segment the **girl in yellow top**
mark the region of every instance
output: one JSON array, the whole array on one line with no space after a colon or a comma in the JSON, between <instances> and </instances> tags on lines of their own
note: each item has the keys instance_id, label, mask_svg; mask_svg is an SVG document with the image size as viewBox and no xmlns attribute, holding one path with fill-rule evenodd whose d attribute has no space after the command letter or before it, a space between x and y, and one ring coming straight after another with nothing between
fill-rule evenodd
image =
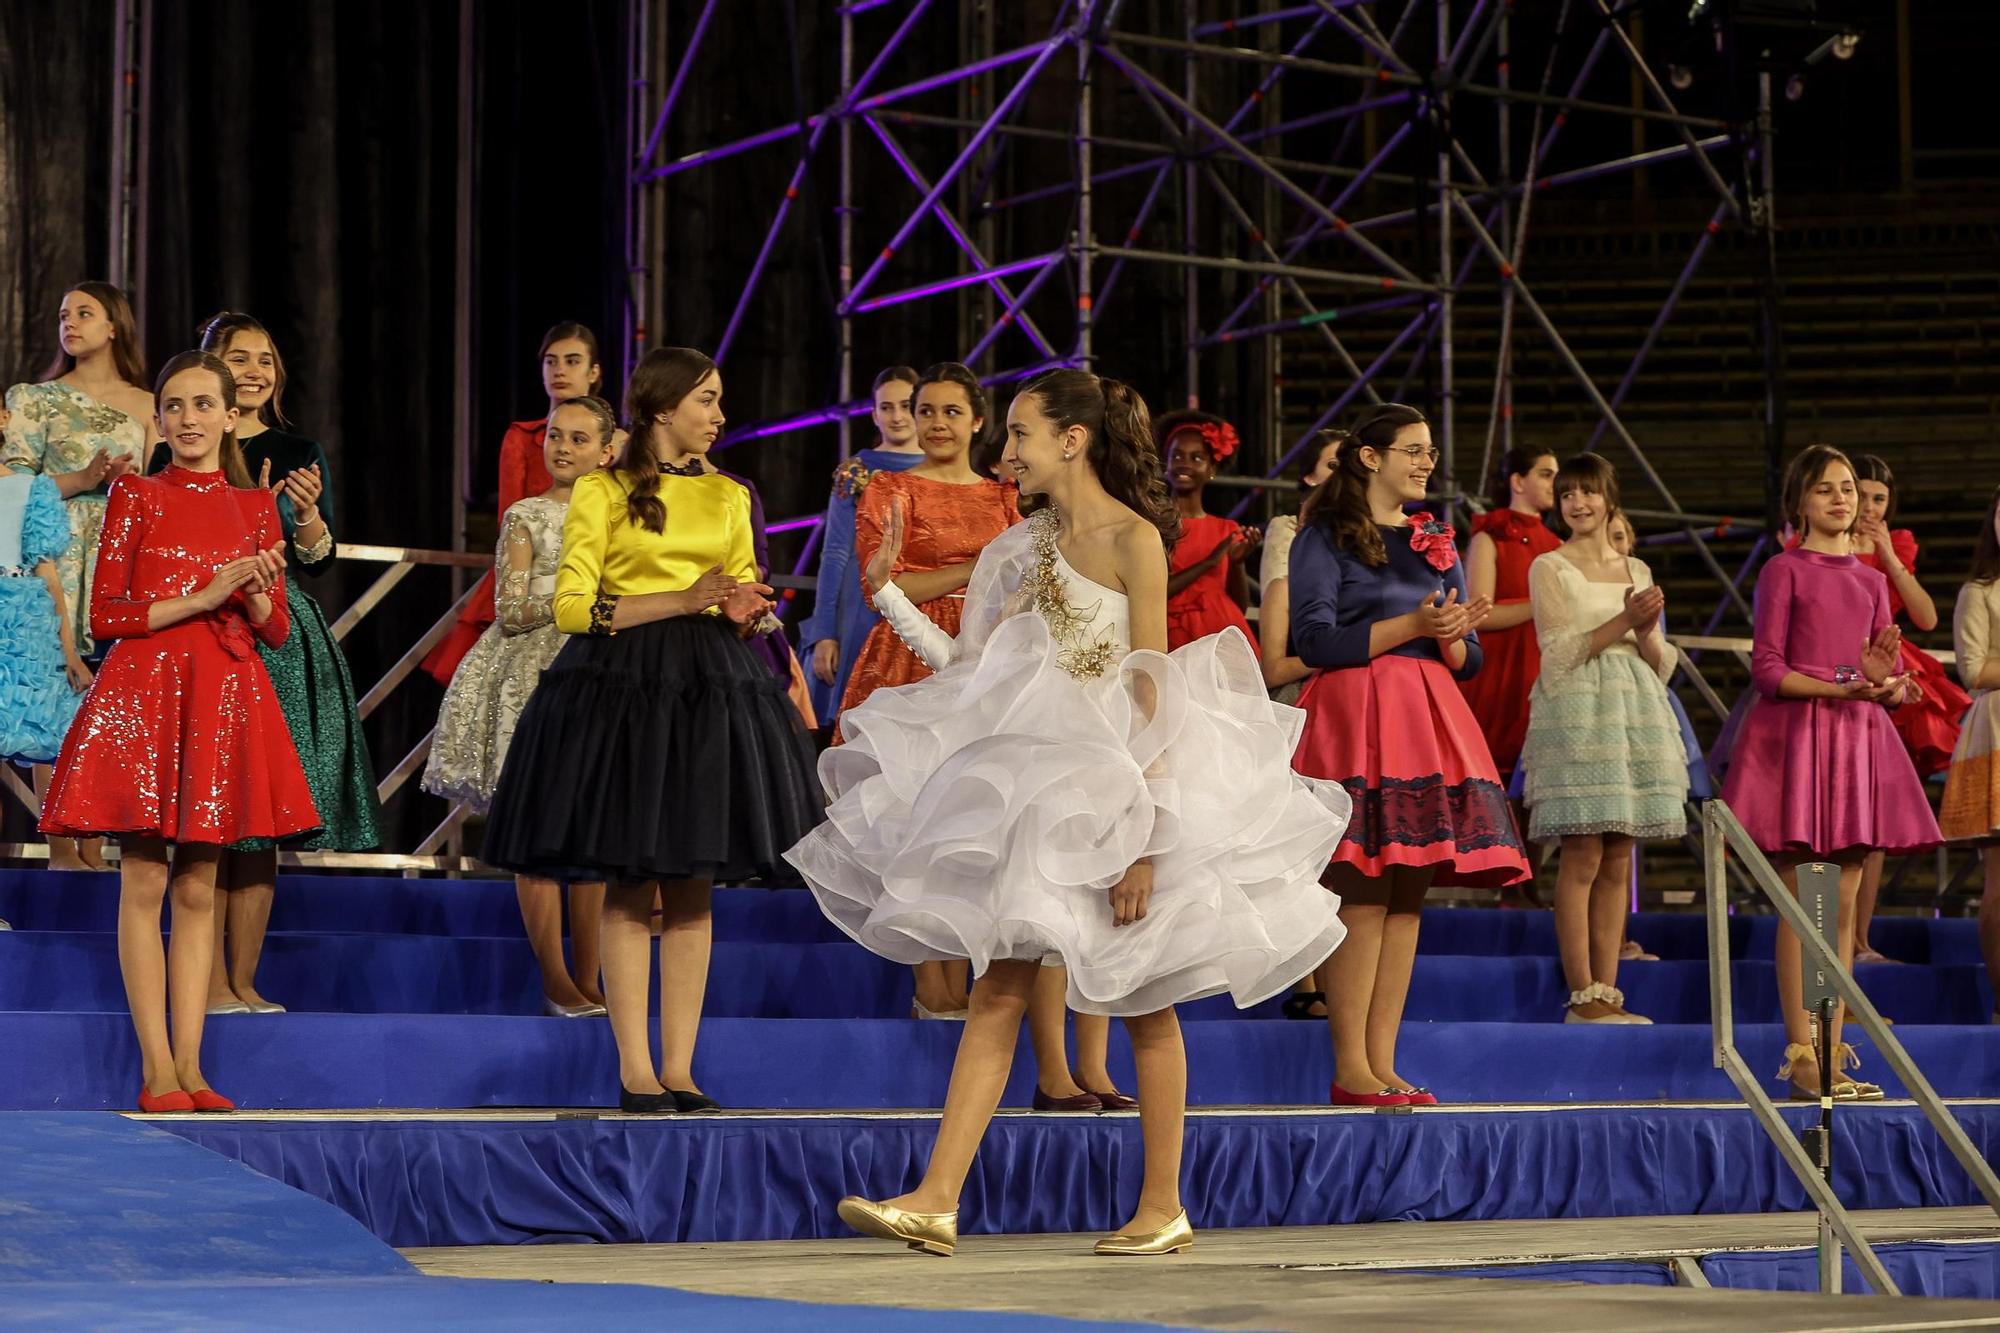
<instances>
[{"instance_id":1,"label":"girl in yellow top","mask_svg":"<svg viewBox=\"0 0 2000 1333\"><path fill-rule=\"evenodd\" d=\"M620 1060L620 1108L632 1113L713 1110L718 1105L698 1090L691 1069L711 950L710 890L714 880L768 876L783 869L783 852L819 821L823 808L808 735L779 681L742 641L773 626L768 587L756 581L748 491L702 466L723 425L721 375L709 357L688 348L663 348L647 353L629 383L626 404L630 435L616 466L578 479L567 514L553 603L556 626L569 636L523 711L492 800L485 857L520 874L607 882L602 934L605 995ZM650 921L656 896L662 905L661 1065L653 1064L647 1030Z\"/></svg>"}]
</instances>

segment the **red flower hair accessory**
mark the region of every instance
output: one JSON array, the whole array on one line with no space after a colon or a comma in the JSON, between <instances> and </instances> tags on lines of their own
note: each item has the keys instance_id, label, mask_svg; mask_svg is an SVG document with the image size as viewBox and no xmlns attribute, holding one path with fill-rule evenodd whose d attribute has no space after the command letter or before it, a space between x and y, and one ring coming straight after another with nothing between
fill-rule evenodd
<instances>
[{"instance_id":1,"label":"red flower hair accessory","mask_svg":"<svg viewBox=\"0 0 2000 1333\"><path fill-rule=\"evenodd\" d=\"M1199 428L1199 433L1214 460L1218 463L1225 461L1237 451L1240 441L1232 426L1225 422L1203 423Z\"/></svg>"},{"instance_id":2,"label":"red flower hair accessory","mask_svg":"<svg viewBox=\"0 0 2000 1333\"><path fill-rule=\"evenodd\" d=\"M1440 572L1448 570L1458 563L1459 556L1455 544L1455 532L1449 523L1439 520L1427 511L1420 511L1410 516L1410 547L1421 555L1432 568Z\"/></svg>"}]
</instances>

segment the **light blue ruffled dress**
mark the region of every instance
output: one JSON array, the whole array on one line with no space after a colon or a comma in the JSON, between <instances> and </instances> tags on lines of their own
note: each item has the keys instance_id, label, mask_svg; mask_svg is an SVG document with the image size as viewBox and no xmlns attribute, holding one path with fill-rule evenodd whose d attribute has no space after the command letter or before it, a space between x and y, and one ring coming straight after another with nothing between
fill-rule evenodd
<instances>
[{"instance_id":1,"label":"light blue ruffled dress","mask_svg":"<svg viewBox=\"0 0 2000 1333\"><path fill-rule=\"evenodd\" d=\"M52 763L83 696L71 688L65 670L57 608L37 565L59 559L71 542L70 526L59 491L48 478L19 472L0 478L0 760L23 763Z\"/></svg>"},{"instance_id":2,"label":"light blue ruffled dress","mask_svg":"<svg viewBox=\"0 0 2000 1333\"><path fill-rule=\"evenodd\" d=\"M1643 591L1654 582L1644 562L1627 556L1628 583L1593 583L1558 550L1536 558L1528 576L1543 664L1530 697L1530 717L1522 758L1532 841L1551 841L1567 835L1620 835L1637 838L1677 837L1685 831L1690 775L1688 753L1664 683L1673 671L1677 655L1656 623L1645 631L1660 661L1657 669L1643 658L1637 636L1629 630L1598 654L1588 651L1592 632L1624 609L1626 591Z\"/></svg>"}]
</instances>

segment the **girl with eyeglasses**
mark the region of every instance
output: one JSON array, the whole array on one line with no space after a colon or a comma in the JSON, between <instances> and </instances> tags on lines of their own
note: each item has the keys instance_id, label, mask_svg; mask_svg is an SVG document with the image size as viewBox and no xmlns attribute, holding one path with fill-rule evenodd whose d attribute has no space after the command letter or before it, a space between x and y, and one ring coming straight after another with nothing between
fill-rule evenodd
<instances>
[{"instance_id":1,"label":"girl with eyeglasses","mask_svg":"<svg viewBox=\"0 0 2000 1333\"><path fill-rule=\"evenodd\" d=\"M1367 415L1342 447L1333 475L1306 505L1290 562L1292 643L1300 659L1316 670L1299 699L1308 716L1293 762L1300 774L1340 781L1355 805L1324 881L1340 896L1348 940L1324 968L1336 1070L1329 1097L1335 1105L1394 1106L1435 1104L1438 1098L1396 1071L1396 1046L1417 946L1422 902L1433 880L1499 888L1529 877L1528 862L1498 770L1457 682L1479 672L1482 657L1476 631L1493 609L1489 597L1470 597L1450 527L1424 511L1406 515L1404 505L1421 502L1439 455L1421 412L1387 403Z\"/></svg>"}]
</instances>

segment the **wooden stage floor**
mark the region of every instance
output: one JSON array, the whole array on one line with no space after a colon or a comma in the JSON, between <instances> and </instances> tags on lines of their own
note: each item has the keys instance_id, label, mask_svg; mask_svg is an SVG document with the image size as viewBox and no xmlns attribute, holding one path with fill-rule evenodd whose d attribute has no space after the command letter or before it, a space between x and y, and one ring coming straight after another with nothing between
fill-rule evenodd
<instances>
[{"instance_id":1,"label":"wooden stage floor","mask_svg":"<svg viewBox=\"0 0 2000 1333\"><path fill-rule=\"evenodd\" d=\"M1089 1253L1094 1235L966 1236L952 1259L927 1258L886 1242L863 1239L663 1245L553 1245L406 1250L412 1262L428 1274L577 1283L625 1282L669 1286L707 1293L940 1310L985 1310L1142 1321L1186 1328L1301 1332L1331 1329L1603 1331L1681 1333L1695 1320L1704 1328L1799 1333L1818 1330L2000 1328L2000 1303L1415 1277L1395 1269L1506 1266L1549 1261L1622 1260L1660 1263L1717 1252L1811 1247L1816 1237L1814 1213L1462 1223L1392 1223L1201 1232L1190 1253L1158 1259L1103 1259ZM1997 1242L2000 1219L1983 1207L1861 1212L1856 1216L1871 1241Z\"/></svg>"}]
</instances>

